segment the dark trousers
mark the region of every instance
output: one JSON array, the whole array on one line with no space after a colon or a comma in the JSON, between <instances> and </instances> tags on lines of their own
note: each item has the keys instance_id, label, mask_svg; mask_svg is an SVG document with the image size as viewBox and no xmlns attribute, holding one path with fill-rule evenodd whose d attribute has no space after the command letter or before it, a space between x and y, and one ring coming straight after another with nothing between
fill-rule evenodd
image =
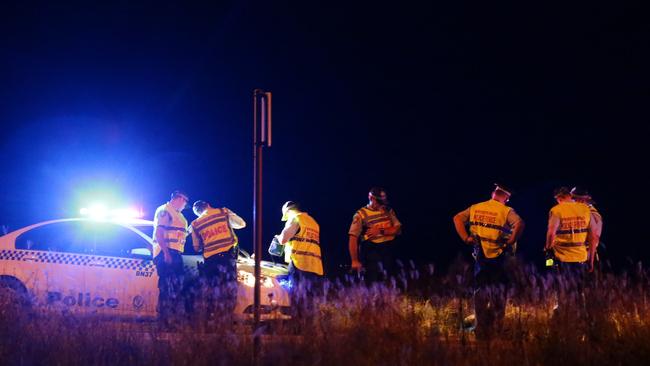
<instances>
[{"instance_id":1,"label":"dark trousers","mask_svg":"<svg viewBox=\"0 0 650 366\"><path fill-rule=\"evenodd\" d=\"M169 248L170 255L172 259L171 263L165 263L162 251L154 260L159 278L158 282L159 296L158 310L161 317L166 320L170 315L183 313L184 302L182 298L184 275L182 257L180 252Z\"/></svg>"},{"instance_id":2,"label":"dark trousers","mask_svg":"<svg viewBox=\"0 0 650 366\"><path fill-rule=\"evenodd\" d=\"M494 332L500 330L504 318L507 298L507 293L509 281L506 269L506 262L510 257L503 254L497 258L489 259L481 255L476 259L474 271L475 284L474 301L476 317L476 332L477 338L486 338Z\"/></svg>"},{"instance_id":3,"label":"dark trousers","mask_svg":"<svg viewBox=\"0 0 650 366\"><path fill-rule=\"evenodd\" d=\"M204 285L202 292L206 301L208 314L217 312L221 315L226 314L231 314L236 304L237 292L237 270L236 263L239 251L239 248L236 246L228 251L213 255L205 259L203 264L201 273Z\"/></svg>"},{"instance_id":4,"label":"dark trousers","mask_svg":"<svg viewBox=\"0 0 650 366\"><path fill-rule=\"evenodd\" d=\"M388 280L394 273L394 241L389 241L377 244L369 241L365 241L361 243L360 250L361 261L365 269L365 279L368 284L376 282Z\"/></svg>"},{"instance_id":5,"label":"dark trousers","mask_svg":"<svg viewBox=\"0 0 650 366\"><path fill-rule=\"evenodd\" d=\"M557 261L555 274L556 278L555 284L555 288L557 292L558 300L556 310L561 309L566 313L572 309L576 310L581 307L582 295L584 290L587 272L586 271L587 267L586 263L578 262L565 262Z\"/></svg>"},{"instance_id":6,"label":"dark trousers","mask_svg":"<svg viewBox=\"0 0 650 366\"><path fill-rule=\"evenodd\" d=\"M294 266L293 262L289 264L289 269L288 276L291 282L290 297L294 316L300 319L310 319L314 311L314 296L318 296L319 292L321 276L311 272L303 271Z\"/></svg>"}]
</instances>

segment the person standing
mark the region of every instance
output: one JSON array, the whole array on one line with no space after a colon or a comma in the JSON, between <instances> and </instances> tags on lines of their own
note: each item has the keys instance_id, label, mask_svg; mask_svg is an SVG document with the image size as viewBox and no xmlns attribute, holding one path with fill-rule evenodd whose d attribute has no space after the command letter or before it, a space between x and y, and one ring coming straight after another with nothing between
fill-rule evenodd
<instances>
[{"instance_id":1,"label":"person standing","mask_svg":"<svg viewBox=\"0 0 650 366\"><path fill-rule=\"evenodd\" d=\"M293 284L306 280L313 280L323 275L323 268L321 255L320 238L320 227L314 218L306 212L302 211L297 203L292 201L287 201L282 207L282 221L286 222L281 234L274 236L280 244L285 246L284 252L285 262L289 264L289 274Z\"/></svg>"},{"instance_id":2,"label":"person standing","mask_svg":"<svg viewBox=\"0 0 650 366\"><path fill-rule=\"evenodd\" d=\"M373 187L368 194L368 204L360 209L354 214L352 223L349 229L349 251L351 259L351 269L358 271L365 269L366 282L371 283L386 279L393 273L394 261L394 242L396 237L401 234L401 224L392 208L388 206L387 194L383 188Z\"/></svg>"},{"instance_id":3,"label":"person standing","mask_svg":"<svg viewBox=\"0 0 650 366\"><path fill-rule=\"evenodd\" d=\"M238 239L233 229L243 229L247 225L242 218L227 208L213 208L207 201L198 200L193 205L193 212L199 217L191 223L190 228L194 250L199 253L203 253L204 263L202 270L208 289L208 314L213 314L216 302L223 304L227 313L232 312L235 306L237 286L237 272L236 263L239 252Z\"/></svg>"},{"instance_id":4,"label":"person standing","mask_svg":"<svg viewBox=\"0 0 650 366\"><path fill-rule=\"evenodd\" d=\"M582 203L588 206L591 213L591 221L594 225L593 236L593 240L598 245L591 247L587 245L590 249L589 254L589 259L594 258L594 263L597 259L598 261L597 248L601 243L600 242L603 226L603 221L602 216L595 206L595 203L588 191L579 187L573 187L571 191L571 195L575 202Z\"/></svg>"},{"instance_id":5,"label":"person standing","mask_svg":"<svg viewBox=\"0 0 650 366\"><path fill-rule=\"evenodd\" d=\"M316 220L306 212L302 211L297 203L292 201L286 201L282 207L282 221L286 222L282 232L274 237L273 241L275 245L284 246L284 261L289 264L290 297L294 313L297 319L310 322L314 314L314 298L319 290L320 280L324 273L321 255L320 236L320 227Z\"/></svg>"},{"instance_id":6,"label":"person standing","mask_svg":"<svg viewBox=\"0 0 650 366\"><path fill-rule=\"evenodd\" d=\"M189 199L186 193L177 190L172 193L170 201L158 207L154 215L154 226L153 238L154 246L154 261L159 278L158 284L159 292L159 313L164 322L168 322L170 315L180 312L182 287L184 278L182 256L186 239L188 224L181 211L185 208Z\"/></svg>"},{"instance_id":7,"label":"person standing","mask_svg":"<svg viewBox=\"0 0 650 366\"><path fill-rule=\"evenodd\" d=\"M561 272L569 272L577 275L582 274L583 270L593 271L594 255L589 256L589 253L595 253L595 249L598 245L598 240L596 223L592 219L592 213L587 205L573 200L570 190L564 186L554 190L554 197L557 203L549 212L549 217L545 249L552 251L558 263L558 267Z\"/></svg>"},{"instance_id":8,"label":"person standing","mask_svg":"<svg viewBox=\"0 0 650 366\"><path fill-rule=\"evenodd\" d=\"M455 215L453 220L456 231L463 242L474 247L475 264L474 269L475 289L474 300L477 324L476 333L478 337L486 337L496 328L500 327L505 314L507 287L509 280L505 269L508 253L513 253L515 244L523 232L524 223L515 210L506 205L511 197L511 191L502 185L496 184L489 200L475 204ZM469 233L465 228L469 225Z\"/></svg>"}]
</instances>

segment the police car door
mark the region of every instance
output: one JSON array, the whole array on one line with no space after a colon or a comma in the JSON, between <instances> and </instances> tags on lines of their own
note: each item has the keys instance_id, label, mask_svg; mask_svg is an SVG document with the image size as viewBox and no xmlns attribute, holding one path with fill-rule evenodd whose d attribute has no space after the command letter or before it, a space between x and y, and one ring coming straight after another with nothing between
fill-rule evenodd
<instances>
[{"instance_id":1,"label":"police car door","mask_svg":"<svg viewBox=\"0 0 650 366\"><path fill-rule=\"evenodd\" d=\"M92 264L87 267L86 278L86 286L93 299L98 297L97 304L92 311L102 315L110 315L144 318L155 317L158 295L157 282L158 278L150 255L146 255L137 249L143 249L147 247L147 241L130 228L114 223L104 223L100 230L96 231L92 242L94 254Z\"/></svg>"},{"instance_id":2,"label":"police car door","mask_svg":"<svg viewBox=\"0 0 650 366\"><path fill-rule=\"evenodd\" d=\"M89 257L83 254L83 240L79 235L79 222L66 221L51 223L34 227L17 236L15 240L16 256L13 270L16 276L34 296L37 303L53 310L77 313L84 313L89 309L85 305L85 267L89 261Z\"/></svg>"}]
</instances>

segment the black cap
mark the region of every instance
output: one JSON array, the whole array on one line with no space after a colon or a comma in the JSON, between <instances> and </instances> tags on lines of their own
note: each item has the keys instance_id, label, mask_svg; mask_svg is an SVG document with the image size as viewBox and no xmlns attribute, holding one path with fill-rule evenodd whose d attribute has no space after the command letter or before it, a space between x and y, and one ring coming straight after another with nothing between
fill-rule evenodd
<instances>
[{"instance_id":1,"label":"black cap","mask_svg":"<svg viewBox=\"0 0 650 366\"><path fill-rule=\"evenodd\" d=\"M509 196L511 196L513 192L513 191L504 185L499 183L494 183L494 190L502 192Z\"/></svg>"},{"instance_id":2,"label":"black cap","mask_svg":"<svg viewBox=\"0 0 650 366\"><path fill-rule=\"evenodd\" d=\"M567 187L561 186L563 187L556 188L553 192L553 196L557 198L557 197L562 196L566 196L566 195L570 196L571 194L571 192L568 187Z\"/></svg>"}]
</instances>

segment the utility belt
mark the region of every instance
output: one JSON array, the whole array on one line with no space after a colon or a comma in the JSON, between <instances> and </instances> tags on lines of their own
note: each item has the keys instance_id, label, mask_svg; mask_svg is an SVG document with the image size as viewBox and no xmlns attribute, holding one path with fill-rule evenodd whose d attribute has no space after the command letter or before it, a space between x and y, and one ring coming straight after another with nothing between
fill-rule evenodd
<instances>
[{"instance_id":1,"label":"utility belt","mask_svg":"<svg viewBox=\"0 0 650 366\"><path fill-rule=\"evenodd\" d=\"M516 243L512 245L507 245L505 238L501 240L493 240L485 238L482 238L475 234L471 234L477 244L474 245L473 251L472 255L477 262L481 262L501 260L507 256L514 256L516 249ZM484 253L482 246L482 241L489 241L496 244L500 245L501 251L499 255L493 258L487 258Z\"/></svg>"}]
</instances>

